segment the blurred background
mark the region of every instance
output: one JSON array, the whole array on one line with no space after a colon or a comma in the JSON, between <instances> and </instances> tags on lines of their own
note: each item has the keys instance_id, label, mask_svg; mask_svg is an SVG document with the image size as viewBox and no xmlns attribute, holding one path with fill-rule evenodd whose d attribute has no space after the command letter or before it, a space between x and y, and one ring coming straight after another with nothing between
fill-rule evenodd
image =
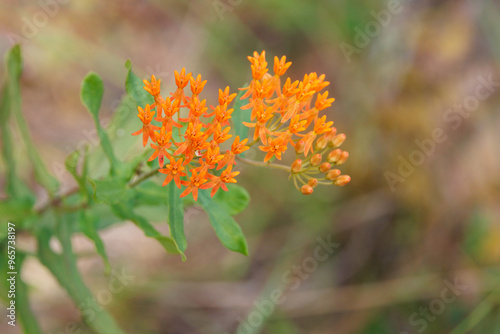
<instances>
[{"instance_id":1,"label":"blurred background","mask_svg":"<svg viewBox=\"0 0 500 334\"><path fill-rule=\"evenodd\" d=\"M14 42L22 42L25 70L22 79L23 110L43 159L68 189L73 185L70 175L60 170L66 155L90 140L93 122L79 100L80 82L90 70L100 74L105 82L102 120L109 120L125 91L126 59L130 59L139 77L160 76L165 92L173 88L173 71L184 67L208 80L204 95L210 104L216 101L218 89L229 85L233 91L252 79L246 55L265 49L270 65L274 56L285 56L294 63L286 74L297 80L310 71L326 75L334 105L326 111L338 130L348 135L343 147L351 156L341 170L353 178L348 186L317 188L312 196L301 196L283 172L244 165L238 182L253 196L250 205L237 219L249 241L249 257L227 251L218 241L203 211L195 207L187 209L185 220L188 243L187 262L166 252L129 222L111 227L102 232L113 268L129 276L123 288L103 303L127 333L203 334L246 333L286 334L373 333L500 333L500 148L499 143L500 117L500 3L496 1L427 0L417 1L335 0L327 1L267 0L139 1L0 0L0 54L4 54ZM75 307L47 270L31 257L22 277L31 287L32 305L46 333L70 333L67 325L81 321ZM110 278L103 275L103 264L84 237L74 239L81 256L80 267L97 298L108 290ZM0 319L1 333L20 333ZM33 248L32 239L20 240L25 249ZM25 178L35 183L26 163ZM83 324L73 333L87 333Z\"/></svg>"}]
</instances>

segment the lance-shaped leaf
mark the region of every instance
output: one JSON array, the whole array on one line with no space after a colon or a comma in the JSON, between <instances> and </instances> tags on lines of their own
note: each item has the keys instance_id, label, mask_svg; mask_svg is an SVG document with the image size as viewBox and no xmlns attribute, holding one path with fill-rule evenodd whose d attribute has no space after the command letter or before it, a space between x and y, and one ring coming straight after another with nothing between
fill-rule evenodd
<instances>
[{"instance_id":1,"label":"lance-shaped leaf","mask_svg":"<svg viewBox=\"0 0 500 334\"><path fill-rule=\"evenodd\" d=\"M141 79L134 74L132 70L132 66L130 60L127 60L125 66L128 70L126 81L126 90L129 95L135 100L136 104L143 107L147 104L152 104L154 101L151 95L143 89L144 84Z\"/></svg>"},{"instance_id":2,"label":"lance-shaped leaf","mask_svg":"<svg viewBox=\"0 0 500 334\"><path fill-rule=\"evenodd\" d=\"M104 87L102 79L96 73L89 73L84 79L82 83L81 94L81 99L83 103L92 116L100 139L100 143L104 153L109 161L111 168L111 174L116 175L121 164L115 155L109 138L106 132L102 127L99 120L99 113L103 97Z\"/></svg>"},{"instance_id":3,"label":"lance-shaped leaf","mask_svg":"<svg viewBox=\"0 0 500 334\"><path fill-rule=\"evenodd\" d=\"M22 139L26 146L29 159L32 163L36 180L48 191L51 196L58 190L59 184L56 178L48 172L36 148L33 143L27 124L22 114L21 107L20 78L22 71L22 67L21 50L19 45L15 45L7 55L6 61L7 67L7 84L2 97L2 124L4 116L8 121L9 110L11 110L17 122ZM2 127L2 132L5 130Z\"/></svg>"},{"instance_id":4,"label":"lance-shaped leaf","mask_svg":"<svg viewBox=\"0 0 500 334\"><path fill-rule=\"evenodd\" d=\"M184 252L187 246L187 243L184 231L184 210L183 201L180 197L181 191L175 184L172 180L166 187L168 192L167 211L167 218L170 230L171 237L173 238L181 251Z\"/></svg>"},{"instance_id":5,"label":"lance-shaped leaf","mask_svg":"<svg viewBox=\"0 0 500 334\"><path fill-rule=\"evenodd\" d=\"M106 252L104 244L97 231L99 218L87 211L80 211L79 216L79 228L89 239L93 241L97 252L101 257L104 260L106 272L110 272L110 266Z\"/></svg>"},{"instance_id":6,"label":"lance-shaped leaf","mask_svg":"<svg viewBox=\"0 0 500 334\"><path fill-rule=\"evenodd\" d=\"M143 231L146 236L156 239L163 246L167 252L175 254L180 254L184 262L187 259L182 250L180 250L174 239L173 239L161 234L160 232L143 217L137 214L125 203L111 205L114 212L119 218L129 220L131 221Z\"/></svg>"},{"instance_id":7,"label":"lance-shaped leaf","mask_svg":"<svg viewBox=\"0 0 500 334\"><path fill-rule=\"evenodd\" d=\"M246 240L240 227L223 206L211 198L209 192L206 190L200 190L199 193L198 202L208 214L210 222L214 229L218 237L224 246L229 249L243 254L248 256L248 248Z\"/></svg>"}]
</instances>

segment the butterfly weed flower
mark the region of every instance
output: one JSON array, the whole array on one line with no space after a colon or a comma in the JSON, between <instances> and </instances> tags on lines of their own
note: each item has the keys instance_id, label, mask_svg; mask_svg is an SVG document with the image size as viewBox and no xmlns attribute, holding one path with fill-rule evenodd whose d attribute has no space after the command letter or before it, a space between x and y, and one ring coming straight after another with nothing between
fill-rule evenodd
<instances>
[{"instance_id":1,"label":"butterfly weed flower","mask_svg":"<svg viewBox=\"0 0 500 334\"><path fill-rule=\"evenodd\" d=\"M157 159L160 167L158 171L165 175L164 186L173 181L177 187L183 189L181 197L191 194L196 201L199 189L211 189L211 197L221 188L227 192L227 183L235 183L239 171L232 171L237 159L250 164L277 168L288 171L297 190L306 195L311 195L317 185L346 185L352 179L347 175L343 175L337 167L345 163L350 154L340 148L346 139L345 133L338 134L333 122L323 113L335 101L325 89L329 84L324 74L319 75L314 72L304 75L303 79L292 81L291 77L283 78L292 63L284 57L275 57L271 75L264 50L260 53L255 51L249 58L252 79L247 87L240 88L243 93L241 100L249 100L237 112L249 111L251 120L242 124L253 129L252 139L232 135L230 124L235 109L229 107L237 95L227 87L218 91L218 104L212 106L201 96L208 80L202 80L201 75L194 76L183 68L180 72L174 71L176 89L165 98L161 95L161 81L152 76L150 81L144 80L144 89L155 99L153 104L138 108L143 127L132 135L143 134L143 146L151 139L151 146L154 150L149 161ZM240 154L256 144L265 155L262 162L245 159ZM281 160L291 146L295 158L290 166L274 164L273 159Z\"/></svg>"},{"instance_id":2,"label":"butterfly weed flower","mask_svg":"<svg viewBox=\"0 0 500 334\"><path fill-rule=\"evenodd\" d=\"M165 175L163 187L173 181L177 187L183 189L181 197L191 194L196 201L199 189L212 189L211 197L221 188L227 192L227 183L236 183L235 177L240 173L232 170L236 156L249 149L246 145L247 139L240 141L238 136L231 142L232 136L229 124L233 110L227 107L237 95L230 92L229 87L219 91L218 100L219 104L212 108L212 112L208 112L207 101L201 97L205 85L208 81L202 79L201 75L194 77L183 68L180 72L175 71L176 90L165 98L161 95L160 87L161 81L152 76L150 81L144 79L144 88L154 99L154 103L143 108L139 105L139 118L143 123L143 128L132 134L137 135L143 133L143 146L151 139L151 148L155 149L148 161L158 160L159 167L158 171Z\"/></svg>"},{"instance_id":3,"label":"butterfly weed flower","mask_svg":"<svg viewBox=\"0 0 500 334\"><path fill-rule=\"evenodd\" d=\"M340 170L334 167L344 164L348 157L348 152L339 149L346 139L345 133L338 134L333 122L327 119L327 115L319 114L331 106L335 99L329 96L329 92L324 90L329 84L324 74L319 75L314 72L304 75L303 79L294 81L290 78L282 79L292 62L286 62L286 57L274 57L273 76L268 72L265 50L260 53L255 52L248 59L251 65L252 80L248 86L239 89L245 91L241 99L248 99L248 103L241 109L251 109L251 122L242 123L248 127L254 129L253 136L254 142L260 142L259 149L266 153L264 161L268 166L285 167L281 165L275 165L270 162L275 158L281 160L283 154L287 151L289 146L295 148L295 158L289 169L290 175L297 189L306 195L312 194L313 190L318 184L343 186L350 182L350 176L341 174Z\"/></svg>"}]
</instances>

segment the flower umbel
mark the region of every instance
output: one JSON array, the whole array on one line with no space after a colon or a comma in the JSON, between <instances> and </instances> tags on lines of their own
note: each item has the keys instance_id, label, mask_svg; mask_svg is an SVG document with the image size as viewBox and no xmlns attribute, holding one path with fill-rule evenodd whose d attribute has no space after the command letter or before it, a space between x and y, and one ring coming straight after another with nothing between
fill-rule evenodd
<instances>
[{"instance_id":1,"label":"flower umbel","mask_svg":"<svg viewBox=\"0 0 500 334\"><path fill-rule=\"evenodd\" d=\"M255 142L260 141L263 145L258 147L265 153L264 162L270 162L274 157L280 161L289 144L295 148L295 157L290 167L291 176L297 189L306 195L310 195L317 184L343 186L351 180L349 175L341 175L339 169L330 169L344 163L348 157L348 152L339 149L346 138L345 134L337 134L337 130L333 125L333 121L328 121L326 115L320 115L321 111L331 106L335 99L329 97L328 91L320 92L329 85L323 74L319 76L314 72L305 75L302 81L297 80L292 82L291 78L287 78L281 88L281 78L285 73L292 63L286 61L286 56L274 58L274 75L269 74L264 50L261 54L254 52L253 57L248 57L251 64L252 80L248 86L240 89L247 92L240 99L248 99L248 103L241 109L251 109L251 119L255 122L243 123L248 127L254 128L253 138Z\"/></svg>"},{"instance_id":2,"label":"flower umbel","mask_svg":"<svg viewBox=\"0 0 500 334\"><path fill-rule=\"evenodd\" d=\"M211 197L221 188L227 192L227 183L237 183L235 178L240 172L232 170L239 155L260 142L259 149L267 154L261 162L240 158L243 162L288 170L296 188L306 195L312 194L318 184L343 186L350 182L350 176L341 174L337 166L344 164L349 156L348 152L340 149L346 138L344 133L337 134L337 130L323 113L336 99L329 97L329 91L320 92L329 85L324 74L318 76L315 72L304 75L303 80L281 79L291 65L285 57L274 57L274 74L270 74L264 51L247 57L251 64L252 80L248 86L240 89L245 92L240 99L249 101L235 112L249 109L251 121L242 123L253 130L252 142L247 138L234 137L229 126L234 110L228 107L237 95L228 88L219 89L218 106L211 105L200 97L207 82L199 75L195 77L184 68L179 72L175 71L176 90L166 98L161 96L161 81L152 76L150 81L144 80L144 89L155 99L153 104L138 108L143 127L132 135L143 134L143 146L151 139L154 151L149 160L159 159L159 172L166 175L164 186L173 180L178 188L185 187L180 197L191 194L196 201L199 189L212 189ZM289 166L272 164L273 159L282 160L290 144L294 149L294 157ZM227 142L233 137L232 144Z\"/></svg>"},{"instance_id":3,"label":"flower umbel","mask_svg":"<svg viewBox=\"0 0 500 334\"><path fill-rule=\"evenodd\" d=\"M138 107L139 112L138 116L143 123L143 128L132 135L143 134L143 145L146 146L148 139L152 140L151 147L155 150L148 161L152 161L157 158L160 167L158 171L166 176L163 186L167 185L173 180L178 188L186 187L180 197L191 194L196 201L199 189L213 188L211 193L213 197L219 188L227 191L226 183L236 183L235 177L240 172L231 172L235 157L250 147L244 145L247 140L241 141L236 137L231 148L223 152L221 145L230 146L227 142L231 137L229 123L233 109L228 109L228 104L235 98L236 94L230 94L229 87L219 91L219 103L212 114L207 114L206 100L199 98L206 83L199 75L195 78L183 68L180 72L175 71L175 81L178 88L166 98L161 97L160 88L161 81L152 76L150 81L144 80L144 89L153 96L155 103L144 108ZM184 92L189 83L191 94ZM165 158L170 162L165 165ZM151 124L155 120L158 125ZM217 171L226 168L221 172Z\"/></svg>"}]
</instances>

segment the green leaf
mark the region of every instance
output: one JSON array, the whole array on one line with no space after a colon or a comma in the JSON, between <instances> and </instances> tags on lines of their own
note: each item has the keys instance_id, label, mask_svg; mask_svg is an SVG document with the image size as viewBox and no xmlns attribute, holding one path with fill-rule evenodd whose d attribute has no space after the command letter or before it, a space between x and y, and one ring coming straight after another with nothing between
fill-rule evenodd
<instances>
[{"instance_id":1,"label":"green leaf","mask_svg":"<svg viewBox=\"0 0 500 334\"><path fill-rule=\"evenodd\" d=\"M184 231L184 212L183 201L180 197L181 189L177 188L173 179L166 187L167 193L168 191L167 218L170 229L170 235L175 241L181 251L184 252L187 247L187 243Z\"/></svg>"},{"instance_id":2,"label":"green leaf","mask_svg":"<svg viewBox=\"0 0 500 334\"><path fill-rule=\"evenodd\" d=\"M96 249L97 253L101 256L105 264L106 272L110 272L110 266L106 252L104 244L97 231L98 221L99 221L98 217L94 215L87 211L80 211L79 216L79 228L88 238L94 242Z\"/></svg>"},{"instance_id":3,"label":"green leaf","mask_svg":"<svg viewBox=\"0 0 500 334\"><path fill-rule=\"evenodd\" d=\"M17 197L14 197L0 202L0 215L3 221L15 222L19 222L24 219L28 217L31 213L31 209L33 205L33 201Z\"/></svg>"},{"instance_id":4,"label":"green leaf","mask_svg":"<svg viewBox=\"0 0 500 334\"><path fill-rule=\"evenodd\" d=\"M113 178L112 177L102 180L94 180L88 179L94 189L94 199L98 202L113 204L128 200L133 197L133 192L128 186L126 180L119 178Z\"/></svg>"},{"instance_id":5,"label":"green leaf","mask_svg":"<svg viewBox=\"0 0 500 334\"><path fill-rule=\"evenodd\" d=\"M100 143L103 151L110 163L112 175L118 175L122 165L115 155L109 138L106 132L102 127L99 120L99 115L104 89L103 81L97 74L90 72L84 79L82 83L81 94L81 98L82 102L93 117L94 122L100 139Z\"/></svg>"},{"instance_id":6,"label":"green leaf","mask_svg":"<svg viewBox=\"0 0 500 334\"><path fill-rule=\"evenodd\" d=\"M184 262L186 258L183 252L179 248L174 239L168 237L163 235L158 231L143 217L137 214L125 204L121 203L112 205L112 209L119 218L127 220L130 220L143 231L146 236L156 239L164 247L167 252L175 254L180 254Z\"/></svg>"},{"instance_id":7,"label":"green leaf","mask_svg":"<svg viewBox=\"0 0 500 334\"><path fill-rule=\"evenodd\" d=\"M2 133L3 153L7 166L7 192L12 196L19 196L19 189L14 189L21 184L15 174L15 165L13 157L13 144L10 129L9 119L12 112L16 119L22 139L26 145L28 156L33 165L36 180L48 191L50 195L54 195L59 186L58 181L48 172L33 143L26 123L21 111L20 77L22 72L22 67L21 52L19 44L11 49L6 58L7 72L7 81L2 92L2 100L0 104L0 128Z\"/></svg>"},{"instance_id":8,"label":"green leaf","mask_svg":"<svg viewBox=\"0 0 500 334\"><path fill-rule=\"evenodd\" d=\"M224 207L210 197L208 190L200 190L199 192L198 201L203 208L207 212L210 221L219 239L225 247L233 251L248 255L248 248L246 240L239 225L237 223L230 215Z\"/></svg>"},{"instance_id":9,"label":"green leaf","mask_svg":"<svg viewBox=\"0 0 500 334\"><path fill-rule=\"evenodd\" d=\"M248 205L250 201L250 196L248 192L242 187L237 185L231 184L227 184L228 191L219 190L214 196L213 200L221 205L227 211L229 215L233 216L239 213L245 209Z\"/></svg>"},{"instance_id":10,"label":"green leaf","mask_svg":"<svg viewBox=\"0 0 500 334\"><path fill-rule=\"evenodd\" d=\"M240 108L248 103L248 98L243 100L240 99L242 95L243 95L245 91L240 91L236 97L235 102L233 107L234 109L231 120L233 124L234 131L236 136L239 136L240 141L248 137L248 132L249 128L244 125L243 122L251 122L251 109L244 110ZM244 156L244 153L240 154L240 155Z\"/></svg>"},{"instance_id":11,"label":"green leaf","mask_svg":"<svg viewBox=\"0 0 500 334\"><path fill-rule=\"evenodd\" d=\"M143 88L144 85L141 79L134 74L132 70L132 66L130 60L127 60L125 66L128 70L128 72L125 85L127 93L136 101L136 105L143 106L147 104L152 104L154 101L151 95L146 91Z\"/></svg>"},{"instance_id":12,"label":"green leaf","mask_svg":"<svg viewBox=\"0 0 500 334\"><path fill-rule=\"evenodd\" d=\"M83 316L83 320L92 331L97 334L125 334L118 326L111 315L98 303L92 293L85 284L76 264L76 258L73 253L71 243L70 234L68 230L69 221L65 221L64 217L59 217L58 226L59 224L59 237L64 251L60 254L53 252L49 243L53 233L49 230L44 230L37 234L38 244L38 258L43 265L47 267L74 302L77 307L81 308L83 307L94 310L91 317Z\"/></svg>"},{"instance_id":13,"label":"green leaf","mask_svg":"<svg viewBox=\"0 0 500 334\"><path fill-rule=\"evenodd\" d=\"M104 90L104 85L102 79L95 73L90 72L84 79L82 83L81 98L83 103L94 118L98 118L103 96Z\"/></svg>"},{"instance_id":14,"label":"green leaf","mask_svg":"<svg viewBox=\"0 0 500 334\"><path fill-rule=\"evenodd\" d=\"M146 180L134 188L137 195L135 199L135 205L161 206L168 202L168 193L166 188L155 182L151 180Z\"/></svg>"}]
</instances>

